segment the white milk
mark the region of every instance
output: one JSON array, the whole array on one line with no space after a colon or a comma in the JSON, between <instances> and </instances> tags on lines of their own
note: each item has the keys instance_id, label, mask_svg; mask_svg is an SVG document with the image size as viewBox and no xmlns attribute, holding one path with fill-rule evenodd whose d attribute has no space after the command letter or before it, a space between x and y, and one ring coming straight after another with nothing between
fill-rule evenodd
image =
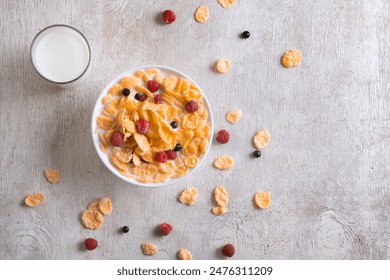
<instances>
[{"instance_id":1,"label":"white milk","mask_svg":"<svg viewBox=\"0 0 390 280\"><path fill-rule=\"evenodd\" d=\"M38 35L33 44L31 52L33 64L37 70L42 76L51 81L57 83L65 83L76 79L82 75L89 65L90 55L88 44L83 36L75 30L66 26L54 26L46 29Z\"/></svg>"}]
</instances>

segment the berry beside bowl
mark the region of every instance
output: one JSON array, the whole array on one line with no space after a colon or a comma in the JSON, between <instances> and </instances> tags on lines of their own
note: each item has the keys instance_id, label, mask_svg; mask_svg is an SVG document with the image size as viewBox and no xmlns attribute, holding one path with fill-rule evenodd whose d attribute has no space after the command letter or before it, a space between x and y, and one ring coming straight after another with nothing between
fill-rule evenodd
<instances>
[{"instance_id":1,"label":"berry beside bowl","mask_svg":"<svg viewBox=\"0 0 390 280\"><path fill-rule=\"evenodd\" d=\"M106 86L97 99L92 116L92 135L95 148L101 160L110 171L118 177L131 184L148 187L157 187L169 185L180 181L194 172L202 163L207 155L211 145L211 138L213 134L213 123L212 114L209 102L201 89L191 78L179 71L169 67L154 65L137 67L123 73L114 79Z\"/></svg>"}]
</instances>

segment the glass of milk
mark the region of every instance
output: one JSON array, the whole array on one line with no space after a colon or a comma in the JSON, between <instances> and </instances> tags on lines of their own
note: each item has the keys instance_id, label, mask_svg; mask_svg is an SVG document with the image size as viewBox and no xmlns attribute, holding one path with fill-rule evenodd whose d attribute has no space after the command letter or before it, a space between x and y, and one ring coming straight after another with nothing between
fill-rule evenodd
<instances>
[{"instance_id":1,"label":"glass of milk","mask_svg":"<svg viewBox=\"0 0 390 280\"><path fill-rule=\"evenodd\" d=\"M64 85L75 84L87 72L91 58L91 54L90 47L87 40L83 34L75 28L65 25L52 25L40 31L35 37L31 46L31 60L38 74L48 81L60 85Z\"/></svg>"}]
</instances>

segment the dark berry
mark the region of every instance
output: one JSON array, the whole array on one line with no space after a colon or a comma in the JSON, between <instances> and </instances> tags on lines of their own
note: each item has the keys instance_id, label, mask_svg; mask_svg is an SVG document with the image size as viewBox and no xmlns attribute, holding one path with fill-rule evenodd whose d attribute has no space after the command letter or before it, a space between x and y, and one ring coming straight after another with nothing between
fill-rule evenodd
<instances>
[{"instance_id":1,"label":"dark berry","mask_svg":"<svg viewBox=\"0 0 390 280\"><path fill-rule=\"evenodd\" d=\"M121 147L124 145L124 139L123 135L119 132L118 131L113 133L110 139L110 143L112 146Z\"/></svg>"},{"instance_id":2,"label":"dark berry","mask_svg":"<svg viewBox=\"0 0 390 280\"><path fill-rule=\"evenodd\" d=\"M176 20L176 14L171 10L165 10L163 13L163 20L166 24L170 24Z\"/></svg>"},{"instance_id":3,"label":"dark berry","mask_svg":"<svg viewBox=\"0 0 390 280\"><path fill-rule=\"evenodd\" d=\"M141 95L140 93L136 93L134 96L135 99L138 100L140 99Z\"/></svg>"},{"instance_id":4,"label":"dark berry","mask_svg":"<svg viewBox=\"0 0 390 280\"><path fill-rule=\"evenodd\" d=\"M122 91L122 93L124 96L128 96L130 94L130 90L128 88L124 88Z\"/></svg>"},{"instance_id":5,"label":"dark berry","mask_svg":"<svg viewBox=\"0 0 390 280\"><path fill-rule=\"evenodd\" d=\"M172 150L168 150L167 152L166 150L166 154L168 158L168 159L173 160L175 160L177 156L176 151Z\"/></svg>"},{"instance_id":6,"label":"dark berry","mask_svg":"<svg viewBox=\"0 0 390 280\"><path fill-rule=\"evenodd\" d=\"M154 103L157 104L163 104L163 99L161 95L156 95L154 98Z\"/></svg>"},{"instance_id":7,"label":"dark berry","mask_svg":"<svg viewBox=\"0 0 390 280\"><path fill-rule=\"evenodd\" d=\"M222 251L223 255L227 256L228 257L232 257L234 255L235 251L235 249L233 245L231 244L227 244L223 247Z\"/></svg>"},{"instance_id":8,"label":"dark berry","mask_svg":"<svg viewBox=\"0 0 390 280\"><path fill-rule=\"evenodd\" d=\"M173 120L170 124L173 129L176 129L178 126L178 122L174 121Z\"/></svg>"},{"instance_id":9,"label":"dark berry","mask_svg":"<svg viewBox=\"0 0 390 280\"><path fill-rule=\"evenodd\" d=\"M198 103L194 100L190 100L185 106L185 108L188 113L192 113L198 110Z\"/></svg>"},{"instance_id":10,"label":"dark berry","mask_svg":"<svg viewBox=\"0 0 390 280\"><path fill-rule=\"evenodd\" d=\"M124 233L128 233L129 231L129 227L127 226L126 226L122 227L123 234Z\"/></svg>"},{"instance_id":11,"label":"dark berry","mask_svg":"<svg viewBox=\"0 0 390 280\"><path fill-rule=\"evenodd\" d=\"M216 139L219 143L224 144L228 142L229 142L230 136L229 132L225 130L220 130L217 135Z\"/></svg>"},{"instance_id":12,"label":"dark berry","mask_svg":"<svg viewBox=\"0 0 390 280\"><path fill-rule=\"evenodd\" d=\"M159 89L160 85L157 81L151 80L150 79L147 83L147 87L149 91L153 93L157 91Z\"/></svg>"},{"instance_id":13,"label":"dark berry","mask_svg":"<svg viewBox=\"0 0 390 280\"><path fill-rule=\"evenodd\" d=\"M258 158L261 157L261 151L259 150L255 150L253 154L254 156L254 157Z\"/></svg>"},{"instance_id":14,"label":"dark berry","mask_svg":"<svg viewBox=\"0 0 390 280\"><path fill-rule=\"evenodd\" d=\"M164 223L160 225L160 230L162 235L166 236L171 232L173 228L172 225L171 225L167 223Z\"/></svg>"},{"instance_id":15,"label":"dark berry","mask_svg":"<svg viewBox=\"0 0 390 280\"><path fill-rule=\"evenodd\" d=\"M250 37L250 32L248 31L244 31L242 34L242 38L247 39Z\"/></svg>"},{"instance_id":16,"label":"dark berry","mask_svg":"<svg viewBox=\"0 0 390 280\"><path fill-rule=\"evenodd\" d=\"M93 250L97 248L98 246L98 241L95 239L91 238L87 238L86 240L85 238L85 245L87 250Z\"/></svg>"},{"instance_id":17,"label":"dark berry","mask_svg":"<svg viewBox=\"0 0 390 280\"><path fill-rule=\"evenodd\" d=\"M139 98L138 100L141 102L144 102L147 98L148 96L146 94L142 94Z\"/></svg>"},{"instance_id":18,"label":"dark berry","mask_svg":"<svg viewBox=\"0 0 390 280\"><path fill-rule=\"evenodd\" d=\"M143 119L142 119L136 122L136 128L138 133L142 134L146 134L148 131L150 127L150 125L148 121Z\"/></svg>"},{"instance_id":19,"label":"dark berry","mask_svg":"<svg viewBox=\"0 0 390 280\"><path fill-rule=\"evenodd\" d=\"M175 145L174 151L179 152L182 150L182 145L178 143Z\"/></svg>"},{"instance_id":20,"label":"dark berry","mask_svg":"<svg viewBox=\"0 0 390 280\"><path fill-rule=\"evenodd\" d=\"M158 152L156 155L156 161L162 163L166 162L168 158L167 154L165 153L167 152Z\"/></svg>"}]
</instances>

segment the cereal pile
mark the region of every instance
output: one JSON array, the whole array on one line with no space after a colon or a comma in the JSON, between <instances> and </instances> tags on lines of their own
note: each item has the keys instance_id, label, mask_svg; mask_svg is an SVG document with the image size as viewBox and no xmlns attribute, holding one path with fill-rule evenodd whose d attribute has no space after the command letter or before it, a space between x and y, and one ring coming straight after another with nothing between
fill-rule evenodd
<instances>
[{"instance_id":1,"label":"cereal pile","mask_svg":"<svg viewBox=\"0 0 390 280\"><path fill-rule=\"evenodd\" d=\"M143 183L160 182L183 176L192 168L198 165L200 159L205 153L209 144L210 129L208 111L205 106L202 92L198 88L185 78L172 75L167 76L158 69L148 69L144 71L138 71L132 76L125 77L121 81L110 88L102 100L104 107L102 114L97 117L97 123L102 151L108 154L111 162L122 174Z\"/></svg>"}]
</instances>

